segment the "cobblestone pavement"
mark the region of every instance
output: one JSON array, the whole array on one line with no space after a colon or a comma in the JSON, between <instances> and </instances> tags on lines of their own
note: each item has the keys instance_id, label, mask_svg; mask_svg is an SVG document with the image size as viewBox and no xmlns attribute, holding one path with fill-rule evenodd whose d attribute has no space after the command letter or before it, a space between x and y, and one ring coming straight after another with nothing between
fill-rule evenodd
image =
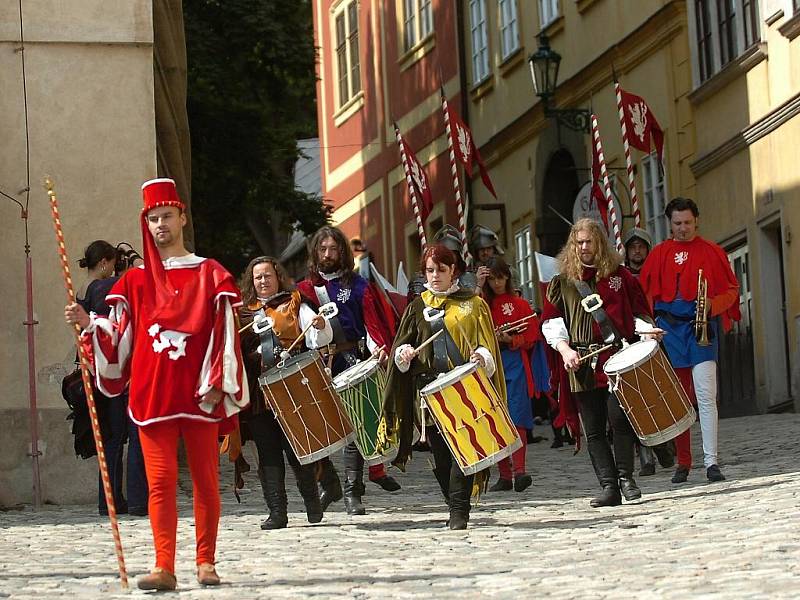
<instances>
[{"instance_id":1,"label":"cobblestone pavement","mask_svg":"<svg viewBox=\"0 0 800 600\"><path fill-rule=\"evenodd\" d=\"M723 420L720 425L722 466L727 482L707 484L701 464L698 426L694 426L696 467L686 485L670 484L671 471L659 469L655 476L638 478L645 495L640 501L615 508L591 509L587 503L597 486L586 452L573 457L571 449L552 450L547 441L529 446L529 469L536 483L525 492L487 493L473 512L468 532L445 530L446 511L428 467L429 453L416 454L407 473L397 475L404 490L391 495L368 483L367 517L348 517L339 502L320 525L308 525L296 489L290 484L290 526L270 533L259 530L265 511L257 480L251 472L241 505L226 490L218 547L218 569L225 583L220 589L202 589L195 583L193 568L193 528L187 479L182 481L177 570L180 598L296 598L319 597L381 598L433 597L684 598L765 598L800 597L800 415L782 414ZM109 523L97 516L92 505L0 512L0 598L65 598L127 597L119 588ZM135 576L148 571L153 561L148 520L123 515L120 525L132 589ZM224 481L229 482L229 467L226 463Z\"/></svg>"}]
</instances>

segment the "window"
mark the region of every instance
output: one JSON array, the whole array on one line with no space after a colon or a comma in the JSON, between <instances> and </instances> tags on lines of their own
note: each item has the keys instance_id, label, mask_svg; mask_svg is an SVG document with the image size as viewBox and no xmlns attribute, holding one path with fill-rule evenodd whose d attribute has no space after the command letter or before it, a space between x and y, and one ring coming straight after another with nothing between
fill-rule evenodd
<instances>
[{"instance_id":1,"label":"window","mask_svg":"<svg viewBox=\"0 0 800 600\"><path fill-rule=\"evenodd\" d=\"M339 10L334 14L335 30L336 57L338 88L338 106L342 107L361 90L360 81L360 70L358 32L358 0L352 0L343 4Z\"/></svg>"},{"instance_id":2,"label":"window","mask_svg":"<svg viewBox=\"0 0 800 600\"><path fill-rule=\"evenodd\" d=\"M738 333L742 333L750 329L750 322L752 295L749 278L749 255L748 246L746 245L728 253L728 258L732 269L740 286L739 293L739 305L742 317L739 322L734 322L734 330Z\"/></svg>"},{"instance_id":3,"label":"window","mask_svg":"<svg viewBox=\"0 0 800 600\"><path fill-rule=\"evenodd\" d=\"M516 260L515 265L519 279L518 283L521 289L523 297L529 301L534 300L533 265L532 232L529 224L515 233L515 250Z\"/></svg>"},{"instance_id":4,"label":"window","mask_svg":"<svg viewBox=\"0 0 800 600\"><path fill-rule=\"evenodd\" d=\"M432 0L403 0L403 46L405 51L409 51L430 34L433 30Z\"/></svg>"},{"instance_id":5,"label":"window","mask_svg":"<svg viewBox=\"0 0 800 600\"><path fill-rule=\"evenodd\" d=\"M499 9L500 23L501 59L504 60L520 48L517 12L517 7L516 0L499 0L498 5Z\"/></svg>"},{"instance_id":6,"label":"window","mask_svg":"<svg viewBox=\"0 0 800 600\"><path fill-rule=\"evenodd\" d=\"M478 83L489 77L489 60L488 37L485 0L469 0L470 16L470 24L472 47L472 79L473 83Z\"/></svg>"},{"instance_id":7,"label":"window","mask_svg":"<svg viewBox=\"0 0 800 600\"><path fill-rule=\"evenodd\" d=\"M545 27L555 20L559 15L558 0L539 0L539 19L541 28Z\"/></svg>"},{"instance_id":8,"label":"window","mask_svg":"<svg viewBox=\"0 0 800 600\"><path fill-rule=\"evenodd\" d=\"M760 40L760 28L758 14L758 0L694 0L693 8L690 12L690 20L693 27L693 49L696 54L696 72L700 83L708 79Z\"/></svg>"},{"instance_id":9,"label":"window","mask_svg":"<svg viewBox=\"0 0 800 600\"><path fill-rule=\"evenodd\" d=\"M666 240L669 229L669 224L664 213L666 202L667 193L663 170L660 165L657 153L653 152L642 160L646 225L646 229L652 237L654 245Z\"/></svg>"}]
</instances>

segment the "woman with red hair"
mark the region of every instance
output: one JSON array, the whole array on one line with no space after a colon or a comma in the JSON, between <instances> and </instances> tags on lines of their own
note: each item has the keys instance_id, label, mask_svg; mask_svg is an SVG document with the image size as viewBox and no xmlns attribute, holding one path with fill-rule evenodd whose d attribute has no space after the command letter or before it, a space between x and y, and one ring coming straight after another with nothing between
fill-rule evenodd
<instances>
[{"instance_id":1,"label":"woman with red hair","mask_svg":"<svg viewBox=\"0 0 800 600\"><path fill-rule=\"evenodd\" d=\"M415 401L418 391L437 377L468 361L474 362L483 368L504 402L506 393L500 354L488 305L472 290L459 286L456 254L442 244L427 247L422 257L421 267L426 279L425 290L411 302L404 313L391 351L384 401L385 442L397 442L399 450L394 463L403 469L410 456L416 415ZM434 473L450 509L449 529L466 529L470 510L470 497L475 476L463 474L432 419L428 417L423 422L431 424L424 429L435 461ZM440 328L445 332L418 353L414 350ZM431 313L438 310L438 318Z\"/></svg>"}]
</instances>

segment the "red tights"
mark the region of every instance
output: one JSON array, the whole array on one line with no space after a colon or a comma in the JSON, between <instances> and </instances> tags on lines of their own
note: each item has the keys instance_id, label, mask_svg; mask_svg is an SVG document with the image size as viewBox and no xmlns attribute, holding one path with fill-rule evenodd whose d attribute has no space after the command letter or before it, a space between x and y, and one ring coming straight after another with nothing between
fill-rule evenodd
<instances>
[{"instance_id":1,"label":"red tights","mask_svg":"<svg viewBox=\"0 0 800 600\"><path fill-rule=\"evenodd\" d=\"M512 480L512 462L513 464L513 475L520 475L525 474L526 453L527 445L527 429L520 427L516 427L523 445L509 457L505 458L499 462L498 466L500 479Z\"/></svg>"},{"instance_id":2,"label":"red tights","mask_svg":"<svg viewBox=\"0 0 800 600\"><path fill-rule=\"evenodd\" d=\"M678 465L690 469L692 465L691 440L691 426L675 438L676 452ZM675 368L676 373L688 396L690 401L696 406L697 403L694 390L694 386L691 366L684 368Z\"/></svg>"},{"instance_id":3,"label":"red tights","mask_svg":"<svg viewBox=\"0 0 800 600\"><path fill-rule=\"evenodd\" d=\"M186 419L172 419L141 427L139 433L149 487L149 501L148 506L155 547L156 565L174 574L177 524L178 438L183 438L192 481L196 539L196 564L215 563L215 548L221 507L218 483L218 424Z\"/></svg>"}]
</instances>

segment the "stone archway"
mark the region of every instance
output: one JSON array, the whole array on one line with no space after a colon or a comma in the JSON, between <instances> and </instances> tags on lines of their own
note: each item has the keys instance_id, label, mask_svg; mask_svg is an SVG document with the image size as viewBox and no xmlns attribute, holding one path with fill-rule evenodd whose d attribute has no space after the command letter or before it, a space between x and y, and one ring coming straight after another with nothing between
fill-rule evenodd
<instances>
[{"instance_id":1,"label":"stone archway","mask_svg":"<svg viewBox=\"0 0 800 600\"><path fill-rule=\"evenodd\" d=\"M555 256L566 241L571 226L558 214L571 221L575 199L580 187L575 161L569 150L562 148L552 154L547 165L537 208L536 233L539 243L539 252L551 256Z\"/></svg>"}]
</instances>

